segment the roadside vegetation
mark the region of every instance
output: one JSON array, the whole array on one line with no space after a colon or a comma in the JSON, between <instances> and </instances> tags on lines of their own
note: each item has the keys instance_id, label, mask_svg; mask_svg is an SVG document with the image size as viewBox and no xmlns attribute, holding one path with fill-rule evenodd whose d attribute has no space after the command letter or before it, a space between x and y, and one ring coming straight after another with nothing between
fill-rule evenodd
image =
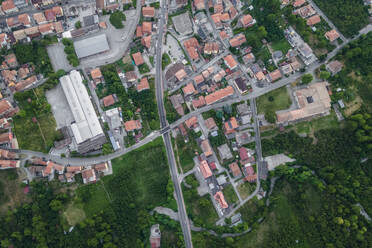
<instances>
[{"instance_id":1,"label":"roadside vegetation","mask_svg":"<svg viewBox=\"0 0 372 248\"><path fill-rule=\"evenodd\" d=\"M73 44L72 40L65 38L63 38L62 41L63 45L65 46L64 51L65 52L67 56L67 60L70 62L68 63L74 67L75 67L79 65L79 60L76 54L75 49L73 45Z\"/></svg>"},{"instance_id":2,"label":"roadside vegetation","mask_svg":"<svg viewBox=\"0 0 372 248\"><path fill-rule=\"evenodd\" d=\"M109 20L112 25L117 29L121 29L124 28L123 22L127 19L126 18L125 14L121 11L114 11L110 16Z\"/></svg>"}]
</instances>

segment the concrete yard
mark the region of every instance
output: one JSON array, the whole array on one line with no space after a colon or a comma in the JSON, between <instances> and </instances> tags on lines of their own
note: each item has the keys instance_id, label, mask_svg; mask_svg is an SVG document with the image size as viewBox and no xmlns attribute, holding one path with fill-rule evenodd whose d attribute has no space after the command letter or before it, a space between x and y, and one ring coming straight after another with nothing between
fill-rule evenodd
<instances>
[{"instance_id":1,"label":"concrete yard","mask_svg":"<svg viewBox=\"0 0 372 248\"><path fill-rule=\"evenodd\" d=\"M283 154L276 154L278 155L269 156L264 158L265 162L266 160L268 164L268 169L269 171L273 170L278 166L287 163L296 161L293 159Z\"/></svg>"},{"instance_id":2,"label":"concrete yard","mask_svg":"<svg viewBox=\"0 0 372 248\"><path fill-rule=\"evenodd\" d=\"M73 115L70 109L66 98L61 86L59 83L56 87L46 92L46 96L48 101L51 106L52 111L57 124L57 129L58 129L62 127L70 125L74 120Z\"/></svg>"},{"instance_id":3,"label":"concrete yard","mask_svg":"<svg viewBox=\"0 0 372 248\"><path fill-rule=\"evenodd\" d=\"M48 54L53 68L55 72L56 71L62 69L66 71L69 71L73 69L73 68L69 63L67 59L67 57L64 51L64 45L61 43L57 43L47 47Z\"/></svg>"}]
</instances>

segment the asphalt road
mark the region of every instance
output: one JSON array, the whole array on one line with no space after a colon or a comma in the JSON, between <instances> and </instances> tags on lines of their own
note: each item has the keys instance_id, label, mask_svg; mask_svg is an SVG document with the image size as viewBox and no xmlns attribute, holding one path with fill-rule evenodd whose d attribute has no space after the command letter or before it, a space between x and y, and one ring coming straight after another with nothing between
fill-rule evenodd
<instances>
[{"instance_id":1,"label":"asphalt road","mask_svg":"<svg viewBox=\"0 0 372 248\"><path fill-rule=\"evenodd\" d=\"M169 164L172 181L173 181L178 209L179 218L184 237L185 245L188 248L193 247L191 237L191 233L189 221L186 212L181 186L179 182L178 177L177 167L175 159L170 136L168 132L164 132L163 136ZM164 32L165 20L168 16L167 15L167 10L168 6L166 1L161 1L161 11L160 18L158 24L158 37L156 47L156 73L155 77L156 87L156 96L160 120L161 128L164 128L168 126L165 110L163 98L163 89L164 85L162 79L162 49Z\"/></svg>"}]
</instances>

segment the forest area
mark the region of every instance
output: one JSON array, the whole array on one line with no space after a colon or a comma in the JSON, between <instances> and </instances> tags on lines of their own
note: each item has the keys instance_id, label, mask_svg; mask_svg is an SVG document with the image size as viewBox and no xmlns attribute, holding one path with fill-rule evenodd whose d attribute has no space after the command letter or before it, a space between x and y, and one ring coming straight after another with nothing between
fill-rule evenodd
<instances>
[{"instance_id":1,"label":"forest area","mask_svg":"<svg viewBox=\"0 0 372 248\"><path fill-rule=\"evenodd\" d=\"M340 31L343 34L347 37L350 37L356 34L363 27L368 24L368 14L367 7L363 5L363 0L346 0L348 1L340 0L313 0L318 6L336 26Z\"/></svg>"}]
</instances>

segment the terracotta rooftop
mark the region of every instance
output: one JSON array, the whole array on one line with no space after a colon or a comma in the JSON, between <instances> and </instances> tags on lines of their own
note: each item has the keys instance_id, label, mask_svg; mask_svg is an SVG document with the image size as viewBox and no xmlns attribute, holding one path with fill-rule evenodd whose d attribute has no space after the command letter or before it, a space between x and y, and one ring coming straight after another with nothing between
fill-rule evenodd
<instances>
[{"instance_id":1,"label":"terracotta rooftop","mask_svg":"<svg viewBox=\"0 0 372 248\"><path fill-rule=\"evenodd\" d=\"M83 169L82 168L81 166L70 166L66 167L67 172L74 173L79 172Z\"/></svg>"},{"instance_id":2,"label":"terracotta rooftop","mask_svg":"<svg viewBox=\"0 0 372 248\"><path fill-rule=\"evenodd\" d=\"M30 86L36 82L37 82L37 77L34 75L24 80L19 81L15 86L15 90L18 91L22 90Z\"/></svg>"},{"instance_id":3,"label":"terracotta rooftop","mask_svg":"<svg viewBox=\"0 0 372 248\"><path fill-rule=\"evenodd\" d=\"M29 15L26 13L18 15L18 19L20 23L21 23L25 26L27 26L31 24Z\"/></svg>"},{"instance_id":4,"label":"terracotta rooftop","mask_svg":"<svg viewBox=\"0 0 372 248\"><path fill-rule=\"evenodd\" d=\"M183 69L180 70L175 73L175 77L180 81L182 81L187 75L185 70Z\"/></svg>"},{"instance_id":5,"label":"terracotta rooftop","mask_svg":"<svg viewBox=\"0 0 372 248\"><path fill-rule=\"evenodd\" d=\"M245 15L243 15L240 19L241 24L245 27L246 27L252 23L253 21L253 19L251 15L249 14Z\"/></svg>"},{"instance_id":6,"label":"terracotta rooftop","mask_svg":"<svg viewBox=\"0 0 372 248\"><path fill-rule=\"evenodd\" d=\"M100 172L100 171L104 171L108 170L108 168L107 163L99 163L101 164L96 164L94 167L94 169Z\"/></svg>"},{"instance_id":7,"label":"terracotta rooftop","mask_svg":"<svg viewBox=\"0 0 372 248\"><path fill-rule=\"evenodd\" d=\"M214 119L212 118L214 117L211 117L205 120L205 126L208 127L206 128L210 130L216 128L217 126Z\"/></svg>"},{"instance_id":8,"label":"terracotta rooftop","mask_svg":"<svg viewBox=\"0 0 372 248\"><path fill-rule=\"evenodd\" d=\"M132 54L133 59L136 65L138 66L144 64L144 60L141 53L139 52Z\"/></svg>"},{"instance_id":9,"label":"terracotta rooftop","mask_svg":"<svg viewBox=\"0 0 372 248\"><path fill-rule=\"evenodd\" d=\"M218 202L221 207L221 208L225 209L228 208L228 205L224 198L224 196L222 192L220 191L218 191L214 196L215 200Z\"/></svg>"},{"instance_id":10,"label":"terracotta rooftop","mask_svg":"<svg viewBox=\"0 0 372 248\"><path fill-rule=\"evenodd\" d=\"M100 68L94 68L96 69L92 69L90 72L91 76L94 81L94 79L98 79L102 78L102 74Z\"/></svg>"},{"instance_id":11,"label":"terracotta rooftop","mask_svg":"<svg viewBox=\"0 0 372 248\"><path fill-rule=\"evenodd\" d=\"M63 16L63 11L62 7L58 6L54 6L52 9L52 10L57 17Z\"/></svg>"},{"instance_id":12,"label":"terracotta rooftop","mask_svg":"<svg viewBox=\"0 0 372 248\"><path fill-rule=\"evenodd\" d=\"M195 75L194 80L197 85L203 82L204 82L204 77L200 74L196 76Z\"/></svg>"},{"instance_id":13,"label":"terracotta rooftop","mask_svg":"<svg viewBox=\"0 0 372 248\"><path fill-rule=\"evenodd\" d=\"M223 22L225 22L230 20L230 16L229 13L222 13L220 17L220 20Z\"/></svg>"},{"instance_id":14,"label":"terracotta rooftop","mask_svg":"<svg viewBox=\"0 0 372 248\"><path fill-rule=\"evenodd\" d=\"M143 22L142 27L142 32L147 34L151 34L152 30L152 22Z\"/></svg>"},{"instance_id":15,"label":"terracotta rooftop","mask_svg":"<svg viewBox=\"0 0 372 248\"><path fill-rule=\"evenodd\" d=\"M235 131L239 126L237 121L235 117L231 117L229 120L224 123L224 125L225 133L227 134L235 132Z\"/></svg>"},{"instance_id":16,"label":"terracotta rooftop","mask_svg":"<svg viewBox=\"0 0 372 248\"><path fill-rule=\"evenodd\" d=\"M116 103L114 102L116 102L114 97L111 93L111 95L109 95L103 98L103 103L104 107L107 107L112 105Z\"/></svg>"},{"instance_id":17,"label":"terracotta rooftop","mask_svg":"<svg viewBox=\"0 0 372 248\"><path fill-rule=\"evenodd\" d=\"M282 77L281 73L279 69L277 69L275 70L269 74L270 77L272 82L273 82L281 78Z\"/></svg>"},{"instance_id":18,"label":"terracotta rooftop","mask_svg":"<svg viewBox=\"0 0 372 248\"><path fill-rule=\"evenodd\" d=\"M142 10L142 15L145 17L150 17L150 18L155 16L155 8L153 7L143 7Z\"/></svg>"},{"instance_id":19,"label":"terracotta rooftop","mask_svg":"<svg viewBox=\"0 0 372 248\"><path fill-rule=\"evenodd\" d=\"M44 14L47 21L52 22L50 21L54 21L56 20L56 16L53 10L52 9L48 9L46 10L45 10Z\"/></svg>"},{"instance_id":20,"label":"terracotta rooftop","mask_svg":"<svg viewBox=\"0 0 372 248\"><path fill-rule=\"evenodd\" d=\"M319 15L315 15L307 19L307 25L312 26L321 22L321 19Z\"/></svg>"},{"instance_id":21,"label":"terracotta rooftop","mask_svg":"<svg viewBox=\"0 0 372 248\"><path fill-rule=\"evenodd\" d=\"M230 85L225 88L218 90L206 96L205 98L207 105L212 104L226 97L230 96L234 94L234 90L232 86L231 87Z\"/></svg>"},{"instance_id":22,"label":"terracotta rooftop","mask_svg":"<svg viewBox=\"0 0 372 248\"><path fill-rule=\"evenodd\" d=\"M192 104L195 109L202 107L206 105L205 97L201 95L201 96L198 97L200 98L194 99L192 100Z\"/></svg>"},{"instance_id":23,"label":"terracotta rooftop","mask_svg":"<svg viewBox=\"0 0 372 248\"><path fill-rule=\"evenodd\" d=\"M203 152L206 157L208 157L212 155L213 154L212 149L208 141L208 139L201 141L201 144L200 145Z\"/></svg>"},{"instance_id":24,"label":"terracotta rooftop","mask_svg":"<svg viewBox=\"0 0 372 248\"><path fill-rule=\"evenodd\" d=\"M227 55L229 56L224 57L225 64L231 69L233 69L238 65L236 61L235 60L232 55Z\"/></svg>"},{"instance_id":25,"label":"terracotta rooftop","mask_svg":"<svg viewBox=\"0 0 372 248\"><path fill-rule=\"evenodd\" d=\"M256 75L255 75L258 81L259 80L260 81L264 79L265 77L264 73L262 71L258 71L260 72L256 73Z\"/></svg>"},{"instance_id":26,"label":"terracotta rooftop","mask_svg":"<svg viewBox=\"0 0 372 248\"><path fill-rule=\"evenodd\" d=\"M39 25L39 29L40 33L49 33L53 31L54 27L52 23L46 23L48 24L43 24Z\"/></svg>"},{"instance_id":27,"label":"terracotta rooftop","mask_svg":"<svg viewBox=\"0 0 372 248\"><path fill-rule=\"evenodd\" d=\"M195 93L196 91L193 84L192 83L191 81L190 83L189 83L182 89L184 94L186 95L190 95Z\"/></svg>"},{"instance_id":28,"label":"terracotta rooftop","mask_svg":"<svg viewBox=\"0 0 372 248\"><path fill-rule=\"evenodd\" d=\"M212 176L212 172L208 165L207 161L205 160L201 161L201 162L199 167L202 174L205 179L210 177Z\"/></svg>"},{"instance_id":29,"label":"terracotta rooftop","mask_svg":"<svg viewBox=\"0 0 372 248\"><path fill-rule=\"evenodd\" d=\"M33 14L33 18L36 22L38 24L42 24L40 23L46 22L46 20L45 16L42 12L38 12L38 13Z\"/></svg>"},{"instance_id":30,"label":"terracotta rooftop","mask_svg":"<svg viewBox=\"0 0 372 248\"><path fill-rule=\"evenodd\" d=\"M240 46L244 43L246 42L246 38L244 34L241 33L237 35L236 36L229 40L229 42L232 47L236 47Z\"/></svg>"},{"instance_id":31,"label":"terracotta rooftop","mask_svg":"<svg viewBox=\"0 0 372 248\"><path fill-rule=\"evenodd\" d=\"M8 1L3 1L1 5L2 10L5 12L9 10L11 10L15 8L16 8L16 7L13 0L6 0Z\"/></svg>"},{"instance_id":32,"label":"terracotta rooftop","mask_svg":"<svg viewBox=\"0 0 372 248\"><path fill-rule=\"evenodd\" d=\"M228 38L228 36L226 32L224 31L220 31L219 36L220 34L221 39L223 40L227 38Z\"/></svg>"},{"instance_id":33,"label":"terracotta rooftop","mask_svg":"<svg viewBox=\"0 0 372 248\"><path fill-rule=\"evenodd\" d=\"M294 1L292 5L295 7L299 7L306 3L306 1L304 0L298 0Z\"/></svg>"},{"instance_id":34,"label":"terracotta rooftop","mask_svg":"<svg viewBox=\"0 0 372 248\"><path fill-rule=\"evenodd\" d=\"M194 0L194 5L197 10L200 10L205 9L205 5L204 0Z\"/></svg>"},{"instance_id":35,"label":"terracotta rooftop","mask_svg":"<svg viewBox=\"0 0 372 248\"><path fill-rule=\"evenodd\" d=\"M229 167L234 177L238 177L242 175L241 171L237 163L236 162L232 162L234 163L229 164Z\"/></svg>"},{"instance_id":36,"label":"terracotta rooftop","mask_svg":"<svg viewBox=\"0 0 372 248\"><path fill-rule=\"evenodd\" d=\"M145 47L149 49L151 46L151 35L144 37L141 39L141 44L145 46Z\"/></svg>"},{"instance_id":37,"label":"terracotta rooftop","mask_svg":"<svg viewBox=\"0 0 372 248\"><path fill-rule=\"evenodd\" d=\"M141 82L137 84L136 88L138 92L140 92L144 90L150 89L150 88L147 77L143 77L140 81Z\"/></svg>"},{"instance_id":38,"label":"terracotta rooftop","mask_svg":"<svg viewBox=\"0 0 372 248\"><path fill-rule=\"evenodd\" d=\"M51 23L53 24L53 27L56 33L61 33L65 30L64 29L62 25L62 22L60 21L56 22Z\"/></svg>"},{"instance_id":39,"label":"terracotta rooftop","mask_svg":"<svg viewBox=\"0 0 372 248\"><path fill-rule=\"evenodd\" d=\"M143 36L142 27L143 26L137 26L136 31L136 37L138 38Z\"/></svg>"},{"instance_id":40,"label":"terracotta rooftop","mask_svg":"<svg viewBox=\"0 0 372 248\"><path fill-rule=\"evenodd\" d=\"M142 126L140 120L129 120L131 121L126 121L124 124L126 132L127 131L132 131L137 130L142 128Z\"/></svg>"},{"instance_id":41,"label":"terracotta rooftop","mask_svg":"<svg viewBox=\"0 0 372 248\"><path fill-rule=\"evenodd\" d=\"M1 133L0 136L0 144L8 143L9 142L13 139L13 135L12 132L4 132L6 133Z\"/></svg>"},{"instance_id":42,"label":"terracotta rooftop","mask_svg":"<svg viewBox=\"0 0 372 248\"><path fill-rule=\"evenodd\" d=\"M331 30L325 33L325 37L331 42L335 41L336 40L340 37L339 33L334 29Z\"/></svg>"},{"instance_id":43,"label":"terracotta rooftop","mask_svg":"<svg viewBox=\"0 0 372 248\"><path fill-rule=\"evenodd\" d=\"M186 127L190 129L195 127L198 123L197 117L195 116L194 116L190 118L185 121L185 125L188 126Z\"/></svg>"}]
</instances>

